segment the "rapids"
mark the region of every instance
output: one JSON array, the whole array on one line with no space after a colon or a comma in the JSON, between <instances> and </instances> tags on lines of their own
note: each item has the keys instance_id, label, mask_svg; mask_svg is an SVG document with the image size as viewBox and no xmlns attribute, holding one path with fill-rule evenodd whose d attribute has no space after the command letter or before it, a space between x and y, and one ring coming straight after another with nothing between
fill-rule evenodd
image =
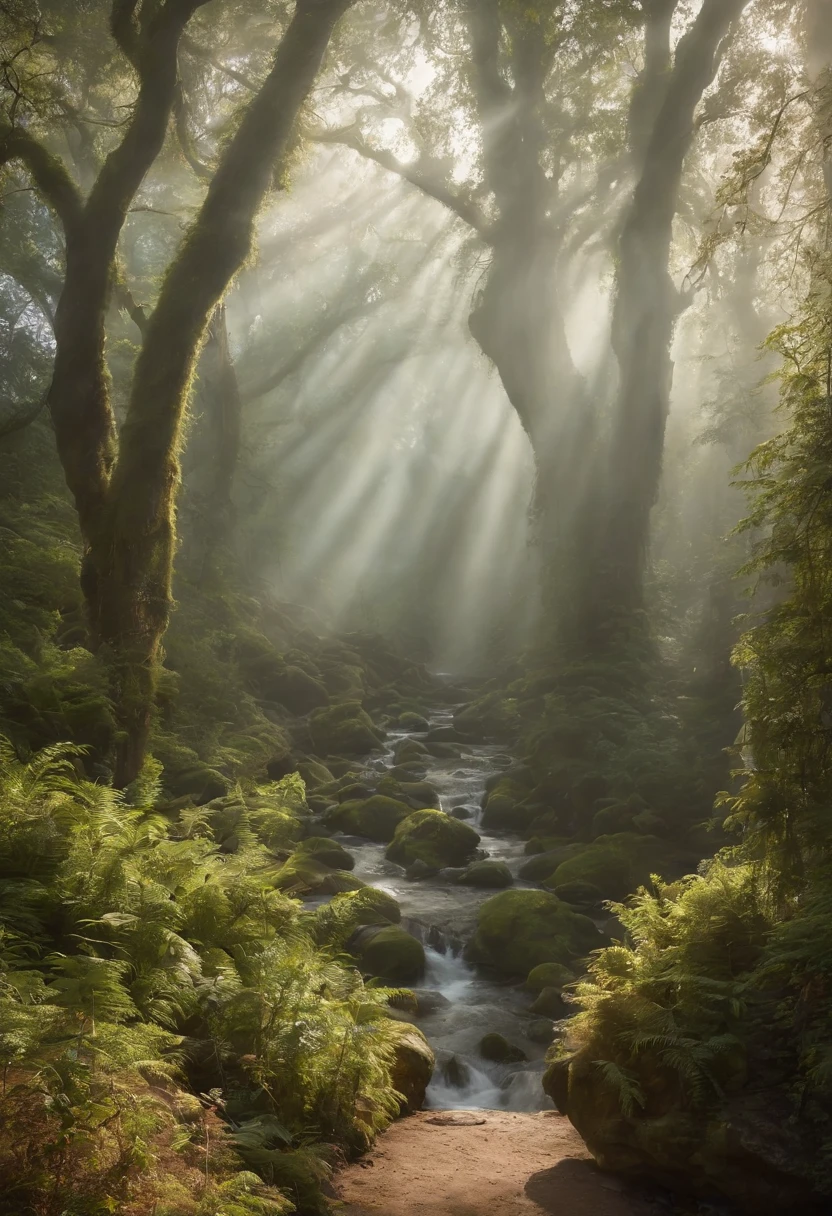
<instances>
[{"instance_id":1,"label":"rapids","mask_svg":"<svg viewBox=\"0 0 832 1216\"><path fill-rule=\"evenodd\" d=\"M385 846L352 836L336 836L356 858L355 876L393 895L402 907L404 926L424 942L428 966L419 992L429 992L430 1012L412 1019L426 1035L437 1056L437 1067L427 1095L427 1106L442 1109L500 1109L518 1112L535 1112L554 1108L540 1085L546 1046L531 1040L526 1032L535 1018L529 1013L530 995L520 987L479 974L463 957L464 944L474 931L478 906L496 892L455 884L439 876L415 882L407 879L401 867L385 859ZM525 858L523 841L509 833L497 835L484 832L480 826L482 801L488 778L514 762L501 748L491 744L461 744L462 758L442 759L425 756L426 778L440 794L441 809L448 812L461 805L472 811L468 822L481 834L481 851L509 865L518 886L529 886L516 876ZM478 1041L488 1032L498 1032L525 1052L526 1063L504 1065L487 1062L477 1052ZM403 738L425 739L424 732L390 731L384 756L371 762L370 767L380 769L394 767L393 750ZM430 716L431 729L452 725L453 710L441 708Z\"/></svg>"}]
</instances>

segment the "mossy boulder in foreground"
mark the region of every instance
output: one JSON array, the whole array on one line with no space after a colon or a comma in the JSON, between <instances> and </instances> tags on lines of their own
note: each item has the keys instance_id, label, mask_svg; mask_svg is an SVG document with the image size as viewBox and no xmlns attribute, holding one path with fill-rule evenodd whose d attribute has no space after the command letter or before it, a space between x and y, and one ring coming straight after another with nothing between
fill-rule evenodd
<instances>
[{"instance_id":1,"label":"mossy boulder in foreground","mask_svg":"<svg viewBox=\"0 0 832 1216\"><path fill-rule=\"evenodd\" d=\"M399 824L386 854L388 859L406 867L418 860L435 869L464 865L469 860L479 844L481 837L470 827L439 810L421 810L411 814Z\"/></svg>"},{"instance_id":2,"label":"mossy boulder in foreground","mask_svg":"<svg viewBox=\"0 0 832 1216\"><path fill-rule=\"evenodd\" d=\"M355 866L355 858L337 842L326 838L313 837L305 839L298 845L296 852L314 857L318 861L332 868L347 871L353 870Z\"/></svg>"},{"instance_id":3,"label":"mossy boulder in foreground","mask_svg":"<svg viewBox=\"0 0 832 1216\"><path fill-rule=\"evenodd\" d=\"M383 795L376 795L370 798L347 801L332 809L328 817L329 826L345 833L362 836L375 841L386 843L392 840L399 824L413 814L412 808L400 801Z\"/></svg>"},{"instance_id":4,"label":"mossy boulder in foreground","mask_svg":"<svg viewBox=\"0 0 832 1216\"><path fill-rule=\"evenodd\" d=\"M393 1086L403 1099L400 1108L400 1114L414 1113L423 1107L427 1088L430 1083L435 1067L435 1056L422 1032L413 1026L402 1024L396 1046L391 1079Z\"/></svg>"},{"instance_id":5,"label":"mossy boulder in foreground","mask_svg":"<svg viewBox=\"0 0 832 1216\"><path fill-rule=\"evenodd\" d=\"M378 748L384 736L374 725L371 719L358 701L349 701L316 710L309 717L309 732L317 752L322 755L349 756L363 756Z\"/></svg>"},{"instance_id":6,"label":"mossy boulder in foreground","mask_svg":"<svg viewBox=\"0 0 832 1216\"><path fill-rule=\"evenodd\" d=\"M654 871L664 869L670 853L668 846L655 837L629 833L620 833L599 838L559 864L545 885L556 888L577 883L588 884L600 891L605 899L620 900L647 882Z\"/></svg>"},{"instance_id":7,"label":"mossy boulder in foreground","mask_svg":"<svg viewBox=\"0 0 832 1216\"><path fill-rule=\"evenodd\" d=\"M544 891L511 889L500 893L485 902L479 910L477 929L467 949L468 956L474 961L491 966L509 976L526 975L534 968L544 963L559 963L564 965L604 945L604 939L591 919L575 912L555 896Z\"/></svg>"},{"instance_id":8,"label":"mossy boulder in foreground","mask_svg":"<svg viewBox=\"0 0 832 1216\"><path fill-rule=\"evenodd\" d=\"M296 852L284 863L274 879L276 888L292 895L332 895L347 891L356 890L364 886L362 881L346 871L330 867L313 855Z\"/></svg>"},{"instance_id":9,"label":"mossy boulder in foreground","mask_svg":"<svg viewBox=\"0 0 832 1216\"><path fill-rule=\"evenodd\" d=\"M465 885L487 889L502 889L513 885L513 877L509 868L504 862L490 859L486 859L470 864L459 878L459 882Z\"/></svg>"},{"instance_id":10,"label":"mossy boulder in foreground","mask_svg":"<svg viewBox=\"0 0 832 1216\"><path fill-rule=\"evenodd\" d=\"M405 984L419 979L424 973L426 962L424 949L421 943L398 925L370 925L359 929L348 944L348 949L357 956L361 970L365 973L394 984Z\"/></svg>"}]
</instances>

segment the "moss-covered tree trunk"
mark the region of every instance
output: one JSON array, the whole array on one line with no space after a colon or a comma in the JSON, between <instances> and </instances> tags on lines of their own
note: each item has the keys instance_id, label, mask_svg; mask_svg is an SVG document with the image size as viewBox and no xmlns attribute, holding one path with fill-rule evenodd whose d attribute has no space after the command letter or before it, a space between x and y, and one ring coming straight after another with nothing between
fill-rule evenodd
<instances>
[{"instance_id":1,"label":"moss-covered tree trunk","mask_svg":"<svg viewBox=\"0 0 832 1216\"><path fill-rule=\"evenodd\" d=\"M620 374L610 458L600 489L604 496L595 579L600 616L593 624L608 628L610 617L642 608L643 582L651 511L658 494L673 372L670 350L677 319L686 302L670 276L671 244L684 163L695 133L695 111L706 89L716 77L723 40L749 0L706 0L692 25L680 42L648 140L639 135L641 170L620 237L612 338Z\"/></svg>"},{"instance_id":2,"label":"moss-covered tree trunk","mask_svg":"<svg viewBox=\"0 0 832 1216\"><path fill-rule=\"evenodd\" d=\"M138 776L147 746L161 643L170 616L181 423L194 366L208 320L250 252L256 215L282 158L288 153L298 114L314 82L335 24L355 0L298 0L270 72L225 148L199 213L167 273L155 310L143 326L143 340L133 379L126 420L118 436L110 398L105 349L105 318L111 290L118 284L117 245L131 201L164 144L177 94L177 53L183 31L194 12L209 0L170 0L142 7L137 0L112 0L111 27L114 38L136 71L140 90L124 139L106 159L88 198L84 200L63 163L21 127L0 129L0 159L20 158L27 166L35 184L60 218L66 235L66 277L55 321L56 355L49 401L60 458L77 507L84 546L82 578L93 641L112 665L114 700L121 730L114 780L123 787Z\"/></svg>"}]
</instances>

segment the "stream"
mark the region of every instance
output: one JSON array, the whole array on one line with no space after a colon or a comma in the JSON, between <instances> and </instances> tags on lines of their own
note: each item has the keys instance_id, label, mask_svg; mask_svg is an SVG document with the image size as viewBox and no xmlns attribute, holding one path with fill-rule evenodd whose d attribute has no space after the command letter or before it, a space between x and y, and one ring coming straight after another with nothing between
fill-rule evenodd
<instances>
[{"instance_id":1,"label":"stream","mask_svg":"<svg viewBox=\"0 0 832 1216\"><path fill-rule=\"evenodd\" d=\"M519 986L483 976L465 961L461 951L475 929L478 906L497 892L452 883L439 876L418 881L407 880L401 867L385 859L386 846L353 836L335 836L356 857L355 876L393 896L401 905L404 927L424 942L428 965L419 992L426 1014L410 1019L424 1032L436 1054L437 1065L425 1105L437 1109L498 1109L530 1113L554 1108L540 1086L547 1046L529 1038L527 1032L538 1019L529 1013L530 995ZM438 791L444 812L463 805L472 813L466 821L481 834L480 849L491 858L506 862L520 887L533 885L518 879L518 870L526 858L523 840L508 833L496 835L481 830L481 805L488 778L514 762L504 749L492 744L460 744L461 758L424 757L425 779ZM486 1062L477 1051L481 1037L495 1031L526 1053L526 1063L500 1064ZM389 730L385 755L368 763L368 768L378 771L394 767L393 749L404 739L425 740L425 733ZM453 709L440 709L429 715L431 729L452 726Z\"/></svg>"}]
</instances>

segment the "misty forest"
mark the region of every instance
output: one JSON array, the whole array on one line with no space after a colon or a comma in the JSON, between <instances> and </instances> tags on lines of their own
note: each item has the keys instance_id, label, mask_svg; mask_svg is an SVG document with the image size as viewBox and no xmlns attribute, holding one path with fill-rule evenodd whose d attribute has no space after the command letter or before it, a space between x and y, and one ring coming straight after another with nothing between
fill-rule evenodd
<instances>
[{"instance_id":1,"label":"misty forest","mask_svg":"<svg viewBox=\"0 0 832 1216\"><path fill-rule=\"evenodd\" d=\"M822 1213L832 1204L832 0L0 0L0 1214L16 1216L607 1216Z\"/></svg>"}]
</instances>

